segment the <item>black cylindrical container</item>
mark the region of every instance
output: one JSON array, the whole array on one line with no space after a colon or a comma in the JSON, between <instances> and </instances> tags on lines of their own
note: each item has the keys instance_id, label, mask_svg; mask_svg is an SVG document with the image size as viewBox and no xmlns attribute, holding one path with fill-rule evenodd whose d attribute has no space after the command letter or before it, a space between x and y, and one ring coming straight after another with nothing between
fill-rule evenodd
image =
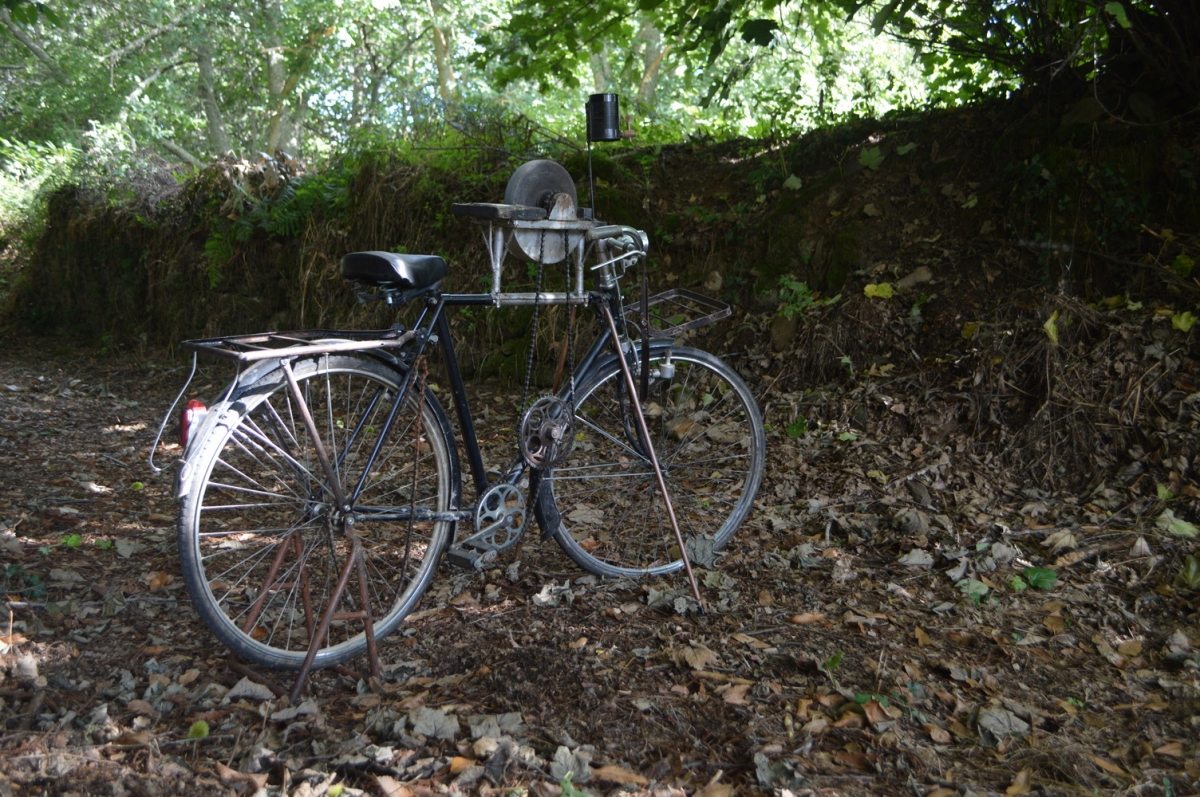
<instances>
[{"instance_id":1,"label":"black cylindrical container","mask_svg":"<svg viewBox=\"0 0 1200 797\"><path fill-rule=\"evenodd\" d=\"M609 142L621 140L619 105L618 95L614 93L591 94L587 103L587 137L589 142Z\"/></svg>"}]
</instances>

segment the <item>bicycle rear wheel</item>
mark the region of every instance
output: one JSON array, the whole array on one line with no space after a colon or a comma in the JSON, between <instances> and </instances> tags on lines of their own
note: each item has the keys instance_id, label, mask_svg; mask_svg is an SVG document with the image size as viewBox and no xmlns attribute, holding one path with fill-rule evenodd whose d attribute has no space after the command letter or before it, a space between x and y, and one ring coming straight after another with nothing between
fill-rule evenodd
<instances>
[{"instance_id":1,"label":"bicycle rear wheel","mask_svg":"<svg viewBox=\"0 0 1200 797\"><path fill-rule=\"evenodd\" d=\"M765 439L761 415L751 392L734 370L709 352L678 348L652 354L650 391L641 404L683 538L709 537L715 550L725 545L748 515L763 476ZM584 382L576 396L576 442L565 466L554 470L547 482L563 521L554 535L566 553L584 569L601 576L640 576L667 573L683 567L680 552L642 437L638 430L619 363L613 360Z\"/></svg>"},{"instance_id":2,"label":"bicycle rear wheel","mask_svg":"<svg viewBox=\"0 0 1200 797\"><path fill-rule=\"evenodd\" d=\"M277 368L234 395L223 420L211 427L190 458L178 531L183 575L194 606L213 633L239 656L270 668L299 669L351 551L331 485L282 371ZM418 389L412 386L351 510L365 561L367 596L377 640L389 634L412 609L431 581L439 559L453 533L453 521L403 519L410 509L448 512L456 499L458 470L448 420L432 392L426 391L419 435L415 428ZM398 368L361 355L330 355L294 362L293 371L345 496L351 496L395 402L405 375ZM313 665L319 668L342 663L363 653L366 647L359 576L354 570Z\"/></svg>"}]
</instances>

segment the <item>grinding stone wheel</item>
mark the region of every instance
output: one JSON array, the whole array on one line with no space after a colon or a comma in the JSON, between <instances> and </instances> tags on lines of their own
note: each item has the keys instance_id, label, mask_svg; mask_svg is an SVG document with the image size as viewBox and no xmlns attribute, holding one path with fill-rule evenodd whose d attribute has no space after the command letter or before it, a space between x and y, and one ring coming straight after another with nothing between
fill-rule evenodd
<instances>
[{"instance_id":1,"label":"grinding stone wheel","mask_svg":"<svg viewBox=\"0 0 1200 797\"><path fill-rule=\"evenodd\" d=\"M556 162L542 159L528 162L520 166L510 178L506 187L504 202L509 205L522 205L545 208L549 211L549 220L576 220L577 194L575 184L566 169ZM580 233L569 233L569 242L564 246L563 233L556 231L547 231L542 242L542 232L534 230L515 230L509 248L517 255L536 262L541 251L543 263L558 263L583 241Z\"/></svg>"}]
</instances>

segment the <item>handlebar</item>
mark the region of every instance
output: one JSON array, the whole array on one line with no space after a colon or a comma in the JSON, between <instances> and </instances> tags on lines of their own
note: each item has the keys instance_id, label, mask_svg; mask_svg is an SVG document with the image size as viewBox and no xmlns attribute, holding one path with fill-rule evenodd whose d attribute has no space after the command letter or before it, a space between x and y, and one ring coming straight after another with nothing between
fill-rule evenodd
<instances>
[{"instance_id":1,"label":"handlebar","mask_svg":"<svg viewBox=\"0 0 1200 797\"><path fill-rule=\"evenodd\" d=\"M643 254L647 253L649 248L649 242L647 234L643 231L635 228L623 225L604 225L590 229L586 233L587 242L619 238L630 238L634 248L636 248Z\"/></svg>"}]
</instances>

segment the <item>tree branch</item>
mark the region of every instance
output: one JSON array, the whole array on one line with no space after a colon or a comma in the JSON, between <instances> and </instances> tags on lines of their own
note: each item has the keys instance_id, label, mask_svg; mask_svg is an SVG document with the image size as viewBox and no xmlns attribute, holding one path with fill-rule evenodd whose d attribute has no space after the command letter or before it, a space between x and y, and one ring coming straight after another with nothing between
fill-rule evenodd
<instances>
[{"instance_id":1,"label":"tree branch","mask_svg":"<svg viewBox=\"0 0 1200 797\"><path fill-rule=\"evenodd\" d=\"M107 61L113 65L125 55L138 49L153 39L176 26L183 15L179 15L174 18L152 30L125 46L97 58L102 61Z\"/></svg>"},{"instance_id":2,"label":"tree branch","mask_svg":"<svg viewBox=\"0 0 1200 797\"><path fill-rule=\"evenodd\" d=\"M12 18L8 7L4 6L0 8L0 20L9 30L36 58L44 63L58 82L67 82L67 77L65 73L49 55L36 43L28 35Z\"/></svg>"},{"instance_id":3,"label":"tree branch","mask_svg":"<svg viewBox=\"0 0 1200 797\"><path fill-rule=\"evenodd\" d=\"M165 149L188 164L200 169L204 165L198 158L183 148L168 139L158 139L158 143Z\"/></svg>"}]
</instances>

